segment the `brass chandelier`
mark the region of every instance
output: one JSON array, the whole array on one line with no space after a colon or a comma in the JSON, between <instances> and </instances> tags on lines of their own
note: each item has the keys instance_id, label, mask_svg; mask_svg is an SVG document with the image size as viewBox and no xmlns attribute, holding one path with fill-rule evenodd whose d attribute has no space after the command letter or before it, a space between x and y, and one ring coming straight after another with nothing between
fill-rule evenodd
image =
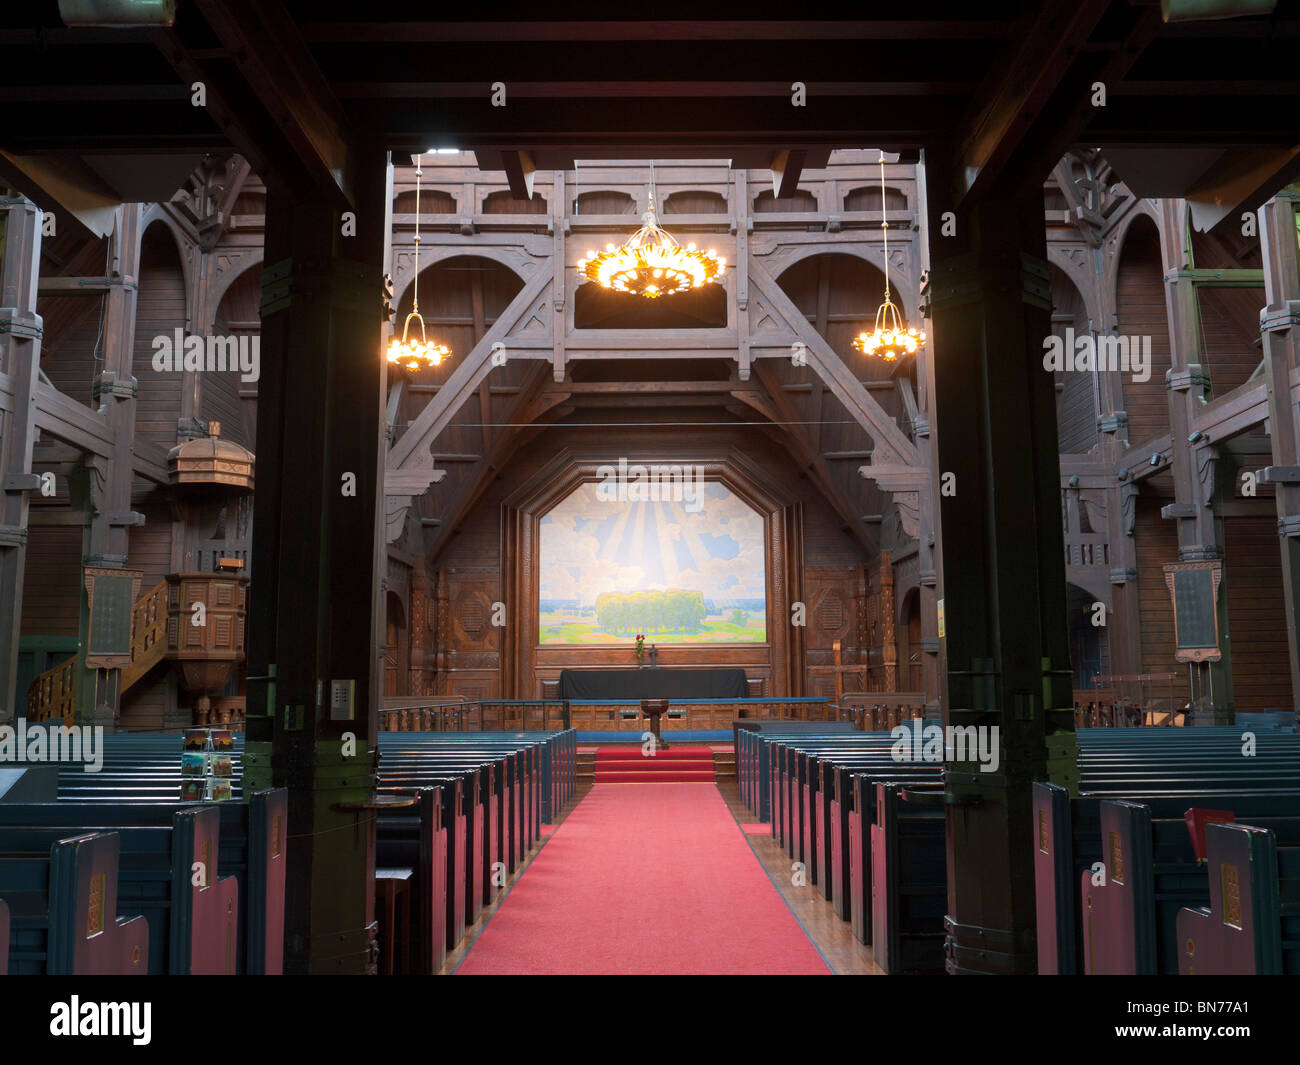
<instances>
[{"instance_id":1,"label":"brass chandelier","mask_svg":"<svg viewBox=\"0 0 1300 1065\"><path fill-rule=\"evenodd\" d=\"M387 351L387 362L412 371L424 370L439 365L444 358L450 355L450 350L447 346L427 338L424 321L418 310L418 300L420 233L420 197L422 169L422 154L416 161L416 187L414 249L414 267L413 296L412 311L406 318L401 339L393 336ZM413 320L419 323L419 340L411 335L411 325Z\"/></svg>"},{"instance_id":2,"label":"brass chandelier","mask_svg":"<svg viewBox=\"0 0 1300 1065\"><path fill-rule=\"evenodd\" d=\"M861 333L851 341L853 348L867 355L872 355L891 362L905 355L913 355L926 340L924 331L907 327L902 314L892 302L889 275L888 226L885 199L885 183L884 154L881 150L880 159L882 228L884 243L884 300L877 311L873 331Z\"/></svg>"},{"instance_id":3,"label":"brass chandelier","mask_svg":"<svg viewBox=\"0 0 1300 1065\"><path fill-rule=\"evenodd\" d=\"M578 264L579 275L587 282L593 282L612 291L631 293L650 299L695 289L721 279L727 261L714 250L700 251L693 241L683 246L657 223L654 201L654 185L652 164L647 210L642 216L643 225L620 248L610 243L603 252L590 251Z\"/></svg>"}]
</instances>

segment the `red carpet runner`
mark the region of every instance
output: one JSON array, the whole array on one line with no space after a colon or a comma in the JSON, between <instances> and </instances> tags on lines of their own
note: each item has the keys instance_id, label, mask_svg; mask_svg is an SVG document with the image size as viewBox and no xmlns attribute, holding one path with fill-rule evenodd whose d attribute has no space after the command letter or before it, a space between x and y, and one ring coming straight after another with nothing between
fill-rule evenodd
<instances>
[{"instance_id":1,"label":"red carpet runner","mask_svg":"<svg viewBox=\"0 0 1300 1065\"><path fill-rule=\"evenodd\" d=\"M725 975L828 974L829 969L768 878L713 784L669 783L654 787L595 786L549 839L502 904L457 970L458 974L721 974Z\"/></svg>"},{"instance_id":2,"label":"red carpet runner","mask_svg":"<svg viewBox=\"0 0 1300 1065\"><path fill-rule=\"evenodd\" d=\"M714 782L713 752L709 746L675 745L666 750L660 750L652 757L643 756L639 743L600 747L595 757L594 783L629 783Z\"/></svg>"}]
</instances>

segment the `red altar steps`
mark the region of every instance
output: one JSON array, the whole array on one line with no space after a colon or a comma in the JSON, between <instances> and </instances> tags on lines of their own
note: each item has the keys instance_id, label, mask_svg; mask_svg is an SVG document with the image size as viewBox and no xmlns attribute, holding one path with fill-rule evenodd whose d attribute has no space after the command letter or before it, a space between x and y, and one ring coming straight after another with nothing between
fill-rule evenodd
<instances>
[{"instance_id":1,"label":"red altar steps","mask_svg":"<svg viewBox=\"0 0 1300 1065\"><path fill-rule=\"evenodd\" d=\"M706 746L675 746L657 752L653 757L644 757L639 743L614 746L604 746L597 751L595 759L594 783L660 783L715 782L713 750Z\"/></svg>"}]
</instances>

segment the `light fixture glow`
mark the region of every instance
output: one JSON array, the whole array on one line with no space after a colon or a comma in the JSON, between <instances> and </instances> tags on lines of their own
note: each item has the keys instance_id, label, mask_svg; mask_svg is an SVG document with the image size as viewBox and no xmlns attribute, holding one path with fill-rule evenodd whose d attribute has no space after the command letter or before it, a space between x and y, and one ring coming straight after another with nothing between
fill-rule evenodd
<instances>
[{"instance_id":1,"label":"light fixture glow","mask_svg":"<svg viewBox=\"0 0 1300 1065\"><path fill-rule=\"evenodd\" d=\"M422 169L417 161L416 174L415 235L413 296L412 311L406 318L401 340L394 336L390 341L386 356L389 363L412 371L416 371L436 366L451 353L447 346L427 338L424 321L418 310L418 300L420 232L420 196ZM419 322L419 340L411 335L411 321Z\"/></svg>"},{"instance_id":2,"label":"light fixture glow","mask_svg":"<svg viewBox=\"0 0 1300 1065\"><path fill-rule=\"evenodd\" d=\"M864 354L875 356L887 361L895 361L902 356L914 354L926 340L926 333L913 327L907 327L902 314L892 302L889 275L888 228L885 194L884 154L881 150L880 157L882 228L884 243L884 300L877 310L873 331L861 333L851 341L853 348Z\"/></svg>"},{"instance_id":3,"label":"light fixture glow","mask_svg":"<svg viewBox=\"0 0 1300 1065\"><path fill-rule=\"evenodd\" d=\"M657 223L654 202L653 167L647 210L642 216L643 224L620 248L608 243L603 253L589 252L578 264L578 271L583 280L614 291L633 293L649 299L691 290L719 281L725 269L725 259L718 256L716 251L699 252L693 242L683 247Z\"/></svg>"}]
</instances>

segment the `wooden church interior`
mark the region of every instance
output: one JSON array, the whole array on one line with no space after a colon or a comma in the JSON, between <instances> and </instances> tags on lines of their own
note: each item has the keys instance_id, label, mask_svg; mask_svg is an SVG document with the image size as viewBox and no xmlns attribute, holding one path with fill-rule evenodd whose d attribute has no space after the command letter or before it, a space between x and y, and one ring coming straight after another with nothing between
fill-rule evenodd
<instances>
[{"instance_id":1,"label":"wooden church interior","mask_svg":"<svg viewBox=\"0 0 1300 1065\"><path fill-rule=\"evenodd\" d=\"M1289 2L1061 0L913 4L901 18L562 21L506 5L481 22L396 0L379 12L332 0L47 1L0 12L9 108L0 136L0 467L0 974L594 972L1300 973L1300 628L1300 196L1293 50L1300 14ZM650 300L584 278L583 257L623 245L648 212L679 242L726 259L719 280ZM605 615L584 578L640 567L642 594L699 596L699 621ZM699 474L704 511L645 496L598 512L600 484L620 463ZM103 769L25 758L25 735L55 726L102 728ZM657 875L673 899L632 949L597 951L627 932L609 897ZM854 350L885 297L926 340L896 360ZM995 767L922 753L922 726L991 732ZM418 313L422 336L446 347L438 364L409 369L384 358ZM1045 363L1080 341L1135 359L1124 367ZM726 893L681 885L673 863L714 862ZM206 791L184 791L198 730L207 777Z\"/></svg>"}]
</instances>

